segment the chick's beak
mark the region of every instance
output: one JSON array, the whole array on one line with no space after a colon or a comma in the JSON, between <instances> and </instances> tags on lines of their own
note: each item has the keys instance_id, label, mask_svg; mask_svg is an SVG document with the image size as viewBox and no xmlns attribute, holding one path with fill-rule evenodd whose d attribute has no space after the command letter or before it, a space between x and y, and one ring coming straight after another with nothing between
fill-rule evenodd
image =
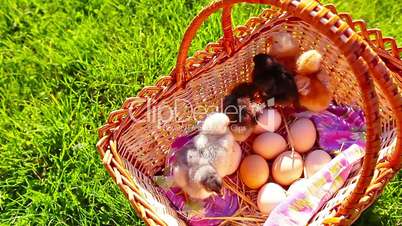
<instances>
[{"instance_id":1,"label":"chick's beak","mask_svg":"<svg viewBox=\"0 0 402 226\"><path fill-rule=\"evenodd\" d=\"M222 194L222 189L214 189L213 191L219 196L223 195Z\"/></svg>"},{"instance_id":2,"label":"chick's beak","mask_svg":"<svg viewBox=\"0 0 402 226\"><path fill-rule=\"evenodd\" d=\"M212 183L214 184L210 187L212 191L216 193L217 195L221 195L222 191L221 193L222 189L222 183L219 181L214 182L216 183Z\"/></svg>"}]
</instances>

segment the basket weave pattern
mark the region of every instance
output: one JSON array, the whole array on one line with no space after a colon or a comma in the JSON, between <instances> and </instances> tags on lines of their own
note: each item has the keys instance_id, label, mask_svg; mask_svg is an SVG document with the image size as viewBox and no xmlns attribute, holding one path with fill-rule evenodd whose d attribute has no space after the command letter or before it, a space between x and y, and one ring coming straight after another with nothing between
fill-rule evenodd
<instances>
[{"instance_id":1,"label":"basket weave pattern","mask_svg":"<svg viewBox=\"0 0 402 226\"><path fill-rule=\"evenodd\" d=\"M106 125L99 129L99 140L97 147L104 165L117 184L127 197L139 216L149 225L169 225L169 222L176 222L180 225L185 225L162 192L149 177L161 171L164 166L165 157L174 138L195 130L195 121L182 121L193 116L188 106L220 106L221 101L234 85L250 80L253 56L267 51L268 40L273 32L286 31L293 35L302 49L316 49L323 54L323 69L329 73L331 78L330 84L336 103L358 105L364 110L367 122L367 145L366 155L361 165L357 165L342 189L311 219L311 223L321 223L349 225L358 218L360 214L376 200L389 180L397 173L401 166L401 138L402 100L400 95L402 87L402 62L400 58L402 48L398 48L394 39L383 37L381 31L367 28L365 23L359 20L355 21L346 13L338 14L333 5L322 6L317 2L310 0L299 1L295 0L276 1L238 0L227 1L221 0L213 3L196 16L186 32L180 49L176 67L169 76L163 77L153 86L142 89L136 97L128 98L120 109L111 113ZM197 51L193 57L187 58L188 48L199 26L210 14L223 7L222 20L224 36L215 43L208 44L204 51ZM230 7L237 2L264 3L274 6L257 17L252 17L245 25L232 29ZM167 106L180 109L176 114L176 120L164 123L146 118L153 116L150 106L162 116L168 115ZM186 103L177 103L177 99L186 100ZM195 120L204 117L200 115Z\"/></svg>"}]
</instances>

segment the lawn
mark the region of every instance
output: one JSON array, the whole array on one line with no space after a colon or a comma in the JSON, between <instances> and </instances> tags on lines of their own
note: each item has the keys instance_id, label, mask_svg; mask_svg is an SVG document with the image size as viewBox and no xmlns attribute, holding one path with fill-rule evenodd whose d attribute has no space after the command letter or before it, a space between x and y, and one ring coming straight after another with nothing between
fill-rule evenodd
<instances>
[{"instance_id":1,"label":"lawn","mask_svg":"<svg viewBox=\"0 0 402 226\"><path fill-rule=\"evenodd\" d=\"M153 84L157 78L168 73L174 65L180 41L187 25L200 9L208 4L209 0L135 0L1 0L0 8L0 225L115 225L142 225L127 201L103 168L95 147L97 140L97 129L105 122L109 112L119 108L127 97L134 96L141 87ZM364 18L373 27L381 28L387 36L395 36L402 45L402 7L399 0L335 0L341 10L351 11L355 18ZM363 215L356 225L402 225L402 173L387 186L378 202ZM209 41L214 41L221 35L219 15L215 15L205 25L192 46L192 51L202 48ZM241 5L235 8L234 17L236 24L243 23L250 15L254 15L260 10L260 6Z\"/></svg>"}]
</instances>

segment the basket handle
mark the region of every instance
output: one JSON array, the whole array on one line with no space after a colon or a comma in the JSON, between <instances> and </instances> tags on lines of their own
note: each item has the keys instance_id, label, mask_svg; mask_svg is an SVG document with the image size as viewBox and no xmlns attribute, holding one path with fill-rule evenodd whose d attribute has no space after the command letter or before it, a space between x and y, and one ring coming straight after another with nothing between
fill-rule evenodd
<instances>
[{"instance_id":1,"label":"basket handle","mask_svg":"<svg viewBox=\"0 0 402 226\"><path fill-rule=\"evenodd\" d=\"M230 55L233 51L235 46L235 39L233 33L233 29L231 15L231 11L233 3L232 0L219 0L214 2L209 6L200 12L192 21L185 32L179 49L179 53L177 58L175 74L176 82L179 87L184 87L186 82L189 78L185 70L186 61L190 45L196 34L203 22L207 20L210 15L219 10L222 9L221 20L221 24L223 32L223 46L226 53Z\"/></svg>"},{"instance_id":2,"label":"basket handle","mask_svg":"<svg viewBox=\"0 0 402 226\"><path fill-rule=\"evenodd\" d=\"M381 90L385 93L386 97L391 104L392 109L396 116L397 124L397 139L396 150L391 161L391 166L399 165L401 152L402 136L401 132L402 126L402 103L400 95L390 77L390 71L381 60L375 52L371 50L367 43L362 40L360 36L353 31L348 24L335 14L315 0L217 0L201 11L193 20L185 32L179 51L175 70L176 82L178 87L183 87L189 78L187 76L185 70L185 64L190 44L201 25L211 14L223 8L222 18L222 22L224 34L224 44L226 53L231 54L235 45L235 40L232 27L230 10L233 4L240 3L257 3L275 6L309 23L334 42L345 57L350 65L357 80L363 100L363 109L366 117L367 131L366 153L364 157L361 174L355 188L347 200L343 202L338 210L337 215L347 215L352 212L351 210L359 206L358 202L364 194L373 176L375 166L380 148L380 132L381 124L379 113L379 101L373 85L372 76L380 85Z\"/></svg>"},{"instance_id":3,"label":"basket handle","mask_svg":"<svg viewBox=\"0 0 402 226\"><path fill-rule=\"evenodd\" d=\"M282 8L291 2L291 0L222 0L216 0L207 7L202 10L192 21L185 32L178 53L175 70L174 76L178 87L184 87L189 77L185 67L189 49L190 45L196 34L203 22L207 20L209 16L221 9L222 9L221 20L221 24L223 32L223 38L222 40L225 53L229 56L232 54L236 46L236 39L233 34L233 28L231 14L231 10L233 5L237 3L256 3L277 6ZM296 2L304 1L307 2L319 2L319 0L296 0Z\"/></svg>"}]
</instances>

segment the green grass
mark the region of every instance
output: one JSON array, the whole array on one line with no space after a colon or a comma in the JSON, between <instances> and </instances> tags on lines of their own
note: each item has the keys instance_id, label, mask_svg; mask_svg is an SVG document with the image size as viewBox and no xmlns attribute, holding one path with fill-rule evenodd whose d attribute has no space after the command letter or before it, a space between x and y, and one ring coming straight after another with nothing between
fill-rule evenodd
<instances>
[{"instance_id":1,"label":"green grass","mask_svg":"<svg viewBox=\"0 0 402 226\"><path fill-rule=\"evenodd\" d=\"M0 4L0 225L87 225L98 224L142 225L142 221L138 219L125 198L103 168L95 148L97 140L97 130L105 121L109 112L120 107L125 98L132 96L144 85L151 85L159 76L167 74L174 65L178 47L186 27L199 10L210 1L181 0L175 1L161 0L103 0L2 0ZM364 18L373 26L381 28L385 34L395 36L402 44L402 9L398 0L338 0L337 4L341 10L352 11L355 18ZM365 213L357 225L401 225L402 212L401 173L387 188L377 203ZM202 48L207 42L216 40L222 33L219 27L219 15L214 15L203 27L193 44L192 51ZM243 23L250 15L254 15L261 7L242 5L234 9L235 24Z\"/></svg>"}]
</instances>

